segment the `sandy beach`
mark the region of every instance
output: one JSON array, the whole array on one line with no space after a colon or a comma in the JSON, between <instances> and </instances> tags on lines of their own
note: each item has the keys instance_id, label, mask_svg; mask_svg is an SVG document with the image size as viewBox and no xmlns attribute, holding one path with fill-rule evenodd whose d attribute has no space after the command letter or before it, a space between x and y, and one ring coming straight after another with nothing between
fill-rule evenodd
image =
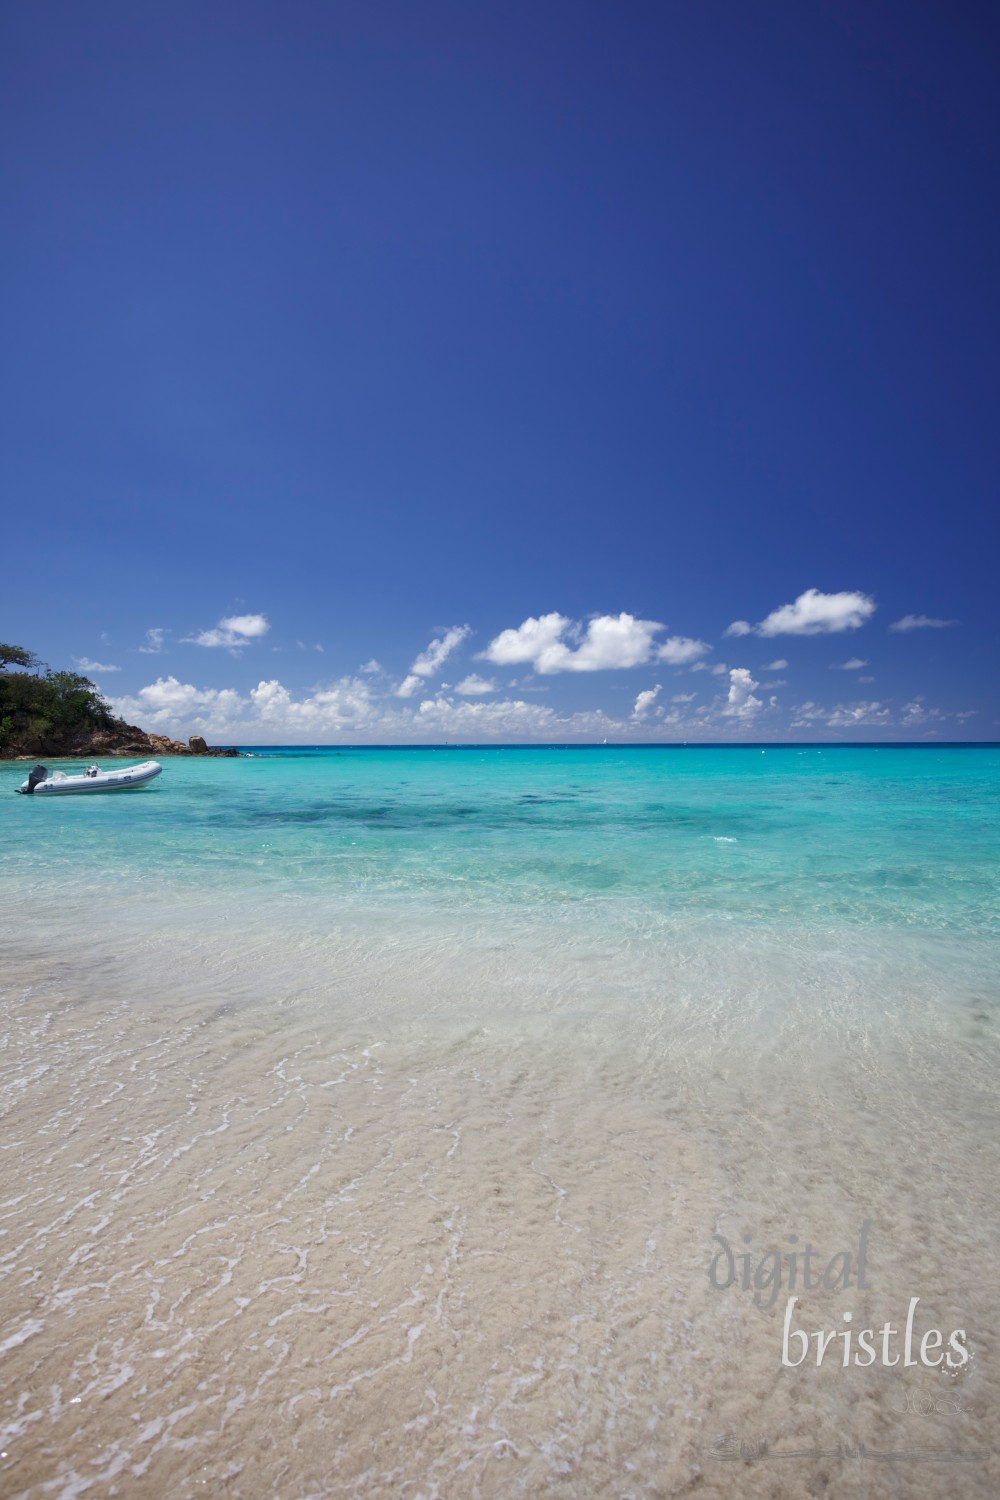
<instances>
[{"instance_id":1,"label":"sandy beach","mask_svg":"<svg viewBox=\"0 0 1000 1500\"><path fill-rule=\"evenodd\" d=\"M274 1496L754 1495L991 1496L995 1488L996 1035L985 1002L971 998L987 954L967 943L967 972L953 970L954 944L940 933L855 930L849 948L828 930L787 923L779 952L771 930L721 934L707 919L653 922L647 903L506 909L320 902L265 913L253 880L218 904L175 885L169 910L160 891L116 925L83 897L40 914L32 933L8 934L3 981L3 1470L5 1494L21 1497L136 1494ZM874 1360L844 1347L845 1312L855 1333L873 1329ZM942 965L970 1002L941 1007ZM815 1333L836 1335L817 1364Z\"/></svg>"}]
</instances>

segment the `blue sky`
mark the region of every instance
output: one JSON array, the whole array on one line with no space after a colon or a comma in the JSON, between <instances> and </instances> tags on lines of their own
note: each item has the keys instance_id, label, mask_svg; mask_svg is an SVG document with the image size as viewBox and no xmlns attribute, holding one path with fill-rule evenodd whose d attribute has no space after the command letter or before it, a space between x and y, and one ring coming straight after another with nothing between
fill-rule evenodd
<instances>
[{"instance_id":1,"label":"blue sky","mask_svg":"<svg viewBox=\"0 0 1000 1500\"><path fill-rule=\"evenodd\" d=\"M998 14L991 4L835 3L426 3L224 0L163 5L47 3L4 7L0 73L4 235L0 473L6 502L1 634L63 667L80 662L127 717L144 727L251 743L449 739L998 739L997 696Z\"/></svg>"}]
</instances>

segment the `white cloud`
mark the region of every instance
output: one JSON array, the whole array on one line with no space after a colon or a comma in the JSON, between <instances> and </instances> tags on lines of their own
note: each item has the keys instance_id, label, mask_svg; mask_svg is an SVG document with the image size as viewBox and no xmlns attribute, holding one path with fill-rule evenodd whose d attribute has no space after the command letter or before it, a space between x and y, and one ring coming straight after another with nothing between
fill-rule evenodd
<instances>
[{"instance_id":1,"label":"white cloud","mask_svg":"<svg viewBox=\"0 0 1000 1500\"><path fill-rule=\"evenodd\" d=\"M217 724L223 726L247 701L231 689L199 689L192 685L183 683L171 675L143 688L134 696L112 700L112 709L122 717L131 721L140 720L140 727L158 729L166 725L179 728L191 722L198 728Z\"/></svg>"},{"instance_id":2,"label":"white cloud","mask_svg":"<svg viewBox=\"0 0 1000 1500\"><path fill-rule=\"evenodd\" d=\"M709 668L710 674L718 676L726 676L730 671L726 664L722 663L718 663Z\"/></svg>"},{"instance_id":3,"label":"white cloud","mask_svg":"<svg viewBox=\"0 0 1000 1500\"><path fill-rule=\"evenodd\" d=\"M787 685L787 679L778 678L769 680L761 684L763 689L768 690L779 688Z\"/></svg>"},{"instance_id":4,"label":"white cloud","mask_svg":"<svg viewBox=\"0 0 1000 1500\"><path fill-rule=\"evenodd\" d=\"M221 628L243 638L250 639L258 638L268 633L270 626L264 614L248 614L239 616L226 617L219 622Z\"/></svg>"},{"instance_id":5,"label":"white cloud","mask_svg":"<svg viewBox=\"0 0 1000 1500\"><path fill-rule=\"evenodd\" d=\"M783 634L806 635L841 632L858 628L870 618L876 607L874 601L868 596L859 592L845 592L825 594L813 588L805 591L791 604L782 605L756 626L756 633L762 636L771 637Z\"/></svg>"},{"instance_id":6,"label":"white cloud","mask_svg":"<svg viewBox=\"0 0 1000 1500\"><path fill-rule=\"evenodd\" d=\"M792 603L780 606L755 626L744 620L734 621L724 632L725 636L745 636L752 633L762 637L772 637L780 635L810 635L841 632L858 628L870 618L876 607L874 600L859 592L823 593L813 588L805 591Z\"/></svg>"},{"instance_id":7,"label":"white cloud","mask_svg":"<svg viewBox=\"0 0 1000 1500\"><path fill-rule=\"evenodd\" d=\"M823 718L827 715L828 710L810 700L798 706L794 711L796 717L791 720L791 728L803 727Z\"/></svg>"},{"instance_id":8,"label":"white cloud","mask_svg":"<svg viewBox=\"0 0 1000 1500\"><path fill-rule=\"evenodd\" d=\"M903 715L902 724L906 727L912 727L926 723L932 720L940 720L943 716L939 708L926 708L924 696L918 695L914 700L904 706L902 711Z\"/></svg>"},{"instance_id":9,"label":"white cloud","mask_svg":"<svg viewBox=\"0 0 1000 1500\"><path fill-rule=\"evenodd\" d=\"M621 733L624 726L599 710L582 712L561 716L548 706L517 700L485 700L456 702L440 696L422 701L417 712L402 731L402 737L419 740L461 739L470 742L495 740L506 741L602 739L611 733Z\"/></svg>"},{"instance_id":10,"label":"white cloud","mask_svg":"<svg viewBox=\"0 0 1000 1500\"><path fill-rule=\"evenodd\" d=\"M443 636L432 640L424 652L417 657L411 668L411 672L419 677L429 678L437 672L451 653L471 633L470 626L465 626L449 628Z\"/></svg>"},{"instance_id":11,"label":"white cloud","mask_svg":"<svg viewBox=\"0 0 1000 1500\"><path fill-rule=\"evenodd\" d=\"M371 658L358 669L363 673L368 674L375 674L379 673L383 670L381 665L375 658Z\"/></svg>"},{"instance_id":12,"label":"white cloud","mask_svg":"<svg viewBox=\"0 0 1000 1500\"><path fill-rule=\"evenodd\" d=\"M653 646L652 637L662 626L655 622L636 619L623 611L618 617L606 616L597 617L589 622L585 637L577 650L567 655L562 669L581 671L630 668L645 663L649 658Z\"/></svg>"},{"instance_id":13,"label":"white cloud","mask_svg":"<svg viewBox=\"0 0 1000 1500\"><path fill-rule=\"evenodd\" d=\"M753 696L753 689L759 685L752 677L750 671L745 668L735 668L730 670L730 685L726 708L724 712L727 716L744 718L751 716L763 707L762 701Z\"/></svg>"},{"instance_id":14,"label":"white cloud","mask_svg":"<svg viewBox=\"0 0 1000 1500\"><path fill-rule=\"evenodd\" d=\"M417 703L402 705L393 696L376 692L370 679L348 677L298 697L277 679L263 680L246 696L230 689L206 689L168 676L111 703L114 712L148 730L185 738L197 732L221 744L284 743L438 743L444 739L472 742L595 741L613 734L624 738L638 730L635 720L614 718L598 709L562 714L548 706L519 699L447 696L440 691Z\"/></svg>"},{"instance_id":15,"label":"white cloud","mask_svg":"<svg viewBox=\"0 0 1000 1500\"><path fill-rule=\"evenodd\" d=\"M117 672L121 670L120 666L109 664L102 664L84 657L82 658L74 658L76 665L85 673L89 672L104 673Z\"/></svg>"},{"instance_id":16,"label":"white cloud","mask_svg":"<svg viewBox=\"0 0 1000 1500\"><path fill-rule=\"evenodd\" d=\"M790 729L810 727L821 721L831 728L849 728L871 726L883 726L892 721L891 709L878 701L861 701L847 705L839 704L833 710L809 701L798 706L790 723Z\"/></svg>"},{"instance_id":17,"label":"white cloud","mask_svg":"<svg viewBox=\"0 0 1000 1500\"><path fill-rule=\"evenodd\" d=\"M636 698L633 711L633 717L640 720L654 703L662 689L661 684L656 684L654 688L641 691Z\"/></svg>"},{"instance_id":18,"label":"white cloud","mask_svg":"<svg viewBox=\"0 0 1000 1500\"><path fill-rule=\"evenodd\" d=\"M859 670L869 665L869 660L853 657L842 663L831 663L831 669L850 671Z\"/></svg>"},{"instance_id":19,"label":"white cloud","mask_svg":"<svg viewBox=\"0 0 1000 1500\"><path fill-rule=\"evenodd\" d=\"M250 693L251 707L266 733L275 735L278 741L287 734L293 743L303 738L320 740L326 735L340 736L358 730L378 716L369 683L353 678L343 678L329 687L317 690L304 699L296 700L278 680L261 681Z\"/></svg>"},{"instance_id":20,"label":"white cloud","mask_svg":"<svg viewBox=\"0 0 1000 1500\"><path fill-rule=\"evenodd\" d=\"M869 685L877 679L871 675L862 675L857 678L859 684Z\"/></svg>"},{"instance_id":21,"label":"white cloud","mask_svg":"<svg viewBox=\"0 0 1000 1500\"><path fill-rule=\"evenodd\" d=\"M438 742L445 738L471 741L600 738L617 729L617 723L599 711L560 716L550 707L518 700L455 699L439 694L405 707L373 693L369 680L348 678L298 698L277 680L262 681L245 697L226 691L202 690L171 678L158 681L132 698L113 704L116 711L146 727L186 736L196 731L230 743L355 743Z\"/></svg>"},{"instance_id":22,"label":"white cloud","mask_svg":"<svg viewBox=\"0 0 1000 1500\"><path fill-rule=\"evenodd\" d=\"M896 632L908 632L915 629L930 628L940 629L956 625L960 623L957 619L948 619L934 618L923 615L908 614L897 621L889 624L889 630Z\"/></svg>"},{"instance_id":23,"label":"white cloud","mask_svg":"<svg viewBox=\"0 0 1000 1500\"><path fill-rule=\"evenodd\" d=\"M510 665L522 663L535 663L554 649L565 650L559 639L572 623L568 618L554 612L537 618L529 617L518 627L505 629L492 641L480 657L499 665Z\"/></svg>"},{"instance_id":24,"label":"white cloud","mask_svg":"<svg viewBox=\"0 0 1000 1500\"><path fill-rule=\"evenodd\" d=\"M656 652L656 659L672 665L683 665L696 661L710 651L711 647L703 641L681 636L673 636L659 646Z\"/></svg>"},{"instance_id":25,"label":"white cloud","mask_svg":"<svg viewBox=\"0 0 1000 1500\"><path fill-rule=\"evenodd\" d=\"M955 716L958 720L963 722L968 719L977 716L979 710L975 709L957 712Z\"/></svg>"},{"instance_id":26,"label":"white cloud","mask_svg":"<svg viewBox=\"0 0 1000 1500\"><path fill-rule=\"evenodd\" d=\"M263 614L249 614L222 618L215 628L203 631L191 637L182 638L183 642L209 648L226 648L232 650L242 649L267 634L270 628L269 623Z\"/></svg>"},{"instance_id":27,"label":"white cloud","mask_svg":"<svg viewBox=\"0 0 1000 1500\"><path fill-rule=\"evenodd\" d=\"M501 632L481 654L482 658L498 665L530 662L537 673L544 675L565 671L592 671L630 668L648 662L653 652L653 636L665 627L658 622L638 619L623 611L619 616L599 616L590 620L584 633L582 627L557 613L528 618L519 627ZM686 644L674 648L683 652L700 643L688 643L680 637L673 639ZM574 650L561 638L567 634L578 645ZM669 641L662 649L666 651L672 645Z\"/></svg>"},{"instance_id":28,"label":"white cloud","mask_svg":"<svg viewBox=\"0 0 1000 1500\"><path fill-rule=\"evenodd\" d=\"M854 727L860 725L875 725L885 723L890 717L890 709L878 702L861 702L850 705L838 705L826 720L830 727Z\"/></svg>"},{"instance_id":29,"label":"white cloud","mask_svg":"<svg viewBox=\"0 0 1000 1500\"><path fill-rule=\"evenodd\" d=\"M772 716L780 707L745 667L728 669L728 683L716 697L696 703L697 693L680 693L664 701L662 683L650 684L613 715L596 708L573 712L510 696L491 679L471 674L450 690L443 685L405 702L396 697L387 678L358 675L305 691L290 689L277 679L261 680L249 693L227 688L206 688L163 675L131 696L112 701L112 708L130 722L183 739L198 732L216 743L346 744L535 741L541 742L683 738L690 740L742 737L766 717L780 735L784 729ZM918 697L898 711L873 700L824 707L811 701L799 705L784 718L788 733L828 729L846 732L896 724L929 732L943 716Z\"/></svg>"},{"instance_id":30,"label":"white cloud","mask_svg":"<svg viewBox=\"0 0 1000 1500\"><path fill-rule=\"evenodd\" d=\"M790 663L785 659L780 658L764 666L761 670L766 672L775 671L781 671L787 669Z\"/></svg>"},{"instance_id":31,"label":"white cloud","mask_svg":"<svg viewBox=\"0 0 1000 1500\"><path fill-rule=\"evenodd\" d=\"M164 638L167 630L162 627L154 627L147 630L144 638L145 644L140 645L138 649L142 654L162 654L165 649Z\"/></svg>"},{"instance_id":32,"label":"white cloud","mask_svg":"<svg viewBox=\"0 0 1000 1500\"><path fill-rule=\"evenodd\" d=\"M441 668L444 662L459 644L472 633L468 625L448 629L441 637L433 639L425 650L417 656L412 665L410 671L396 691L397 696L405 698L410 696Z\"/></svg>"}]
</instances>

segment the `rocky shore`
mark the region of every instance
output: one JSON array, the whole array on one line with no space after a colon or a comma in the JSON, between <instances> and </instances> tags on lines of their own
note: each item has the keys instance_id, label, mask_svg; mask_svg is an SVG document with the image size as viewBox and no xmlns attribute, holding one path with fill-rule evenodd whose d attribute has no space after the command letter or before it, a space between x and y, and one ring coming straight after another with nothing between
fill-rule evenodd
<instances>
[{"instance_id":1,"label":"rocky shore","mask_svg":"<svg viewBox=\"0 0 1000 1500\"><path fill-rule=\"evenodd\" d=\"M148 733L120 719L104 726L84 729L73 735L34 735L10 742L0 754L0 758L19 760L70 758L122 757L159 758L169 756L237 757L240 753L236 748L211 748L201 736L191 736L186 744L162 735Z\"/></svg>"}]
</instances>

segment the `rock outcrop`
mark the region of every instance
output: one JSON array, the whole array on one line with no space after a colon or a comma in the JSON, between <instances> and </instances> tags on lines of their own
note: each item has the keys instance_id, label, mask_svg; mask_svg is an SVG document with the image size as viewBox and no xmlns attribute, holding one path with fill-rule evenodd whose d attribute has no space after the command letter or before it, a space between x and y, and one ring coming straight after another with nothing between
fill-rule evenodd
<instances>
[{"instance_id":1,"label":"rock outcrop","mask_svg":"<svg viewBox=\"0 0 1000 1500\"><path fill-rule=\"evenodd\" d=\"M116 720L105 726L84 729L72 735L62 736L40 735L16 741L6 748L2 758L24 759L49 758L88 758L109 757L158 759L165 756L237 757L240 752L234 748L210 748L202 736L192 736L187 744L158 734L151 734L122 720Z\"/></svg>"},{"instance_id":2,"label":"rock outcrop","mask_svg":"<svg viewBox=\"0 0 1000 1500\"><path fill-rule=\"evenodd\" d=\"M202 736L191 736L186 746L182 741L170 740L168 737L154 734L145 735L157 755L209 756L214 757L238 757L240 753L236 748L209 747Z\"/></svg>"}]
</instances>

